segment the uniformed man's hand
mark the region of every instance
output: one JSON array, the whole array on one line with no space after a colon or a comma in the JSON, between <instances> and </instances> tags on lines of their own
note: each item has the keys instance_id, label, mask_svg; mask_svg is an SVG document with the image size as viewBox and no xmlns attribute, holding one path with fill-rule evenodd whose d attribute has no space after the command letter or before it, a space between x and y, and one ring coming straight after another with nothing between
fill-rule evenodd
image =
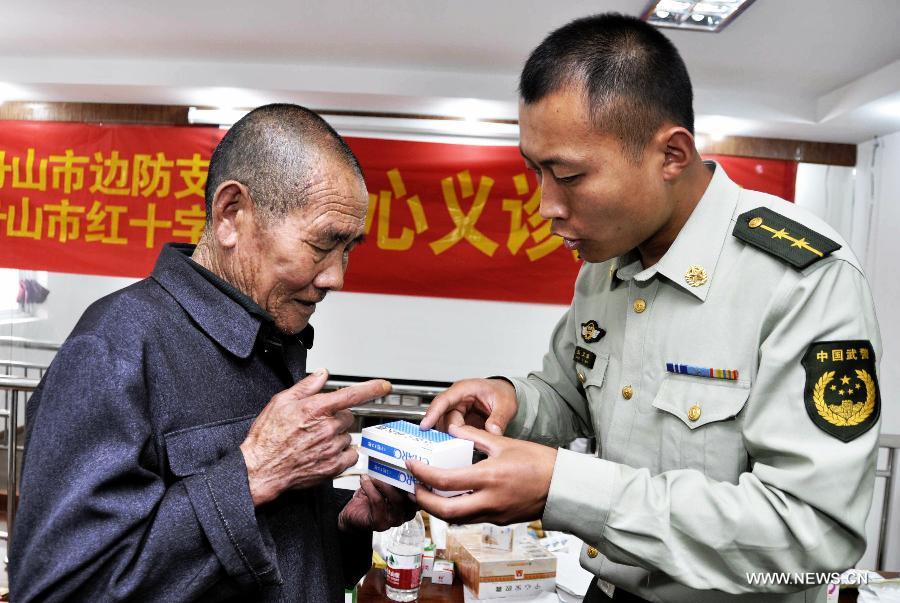
<instances>
[{"instance_id":1,"label":"uniformed man's hand","mask_svg":"<svg viewBox=\"0 0 900 603\"><path fill-rule=\"evenodd\" d=\"M290 388L275 395L256 419L241 447L247 467L250 491L256 506L274 500L284 490L310 487L331 479L356 463L359 454L351 447L349 431L354 418L348 409L391 392L391 385L385 380L372 380L327 393L319 393L327 380L327 371L321 370L310 375Z\"/></svg>"},{"instance_id":2,"label":"uniformed man's hand","mask_svg":"<svg viewBox=\"0 0 900 603\"><path fill-rule=\"evenodd\" d=\"M411 501L406 493L388 484L373 479L363 475L360 479L360 487L351 499L345 506L338 517L338 528L343 531L361 530L370 531L383 531L401 524L411 519L417 511L416 505Z\"/></svg>"},{"instance_id":3,"label":"uniformed man's hand","mask_svg":"<svg viewBox=\"0 0 900 603\"><path fill-rule=\"evenodd\" d=\"M469 467L450 469L441 469L416 461L407 461L407 467L417 480L435 489L447 491L471 491L471 493L449 498L437 495L421 485L416 486L416 500L420 508L451 523L469 523L488 522L501 525L540 518L544 511L557 454L557 449L533 443L494 435L470 426L450 426L450 435L474 441L476 448L487 453L488 458Z\"/></svg>"},{"instance_id":4,"label":"uniformed man's hand","mask_svg":"<svg viewBox=\"0 0 900 603\"><path fill-rule=\"evenodd\" d=\"M503 379L470 379L457 382L433 399L425 416L420 423L421 429L429 429L435 426L444 432L452 425L469 425L483 429L498 435L502 435L510 421L515 417L518 407L515 389L509 382Z\"/></svg>"}]
</instances>

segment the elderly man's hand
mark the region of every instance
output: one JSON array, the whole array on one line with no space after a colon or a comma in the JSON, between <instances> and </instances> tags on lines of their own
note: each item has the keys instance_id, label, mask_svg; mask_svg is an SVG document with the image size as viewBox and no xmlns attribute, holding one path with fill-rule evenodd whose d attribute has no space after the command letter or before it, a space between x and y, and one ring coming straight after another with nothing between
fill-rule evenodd
<instances>
[{"instance_id":1,"label":"elderly man's hand","mask_svg":"<svg viewBox=\"0 0 900 603\"><path fill-rule=\"evenodd\" d=\"M391 527L398 526L409 520L415 515L417 508L406 493L394 487L366 476L362 476L360 480L360 487L341 512L338 519L339 530L344 531L362 530L369 531L383 531Z\"/></svg>"},{"instance_id":2,"label":"elderly man's hand","mask_svg":"<svg viewBox=\"0 0 900 603\"><path fill-rule=\"evenodd\" d=\"M543 514L557 454L557 449L533 443L494 435L470 426L451 426L449 430L453 436L474 441L476 448L487 453L488 458L470 467L451 469L441 469L416 461L407 461L407 467L417 480L435 489L447 491L473 491L469 494L446 498L435 494L420 485L416 486L416 499L419 506L430 513L451 523L469 523L488 522L503 525L515 522L537 519Z\"/></svg>"},{"instance_id":3,"label":"elderly man's hand","mask_svg":"<svg viewBox=\"0 0 900 603\"><path fill-rule=\"evenodd\" d=\"M385 380L372 380L327 393L319 393L327 380L327 371L322 370L310 375L290 388L274 396L256 419L240 448L245 458L251 495L255 506L274 500L282 492L288 489L306 488L334 478L357 461L359 455L351 446L351 438L348 432L354 418L348 409L391 392L391 385Z\"/></svg>"},{"instance_id":4,"label":"elderly man's hand","mask_svg":"<svg viewBox=\"0 0 900 603\"><path fill-rule=\"evenodd\" d=\"M427 429L434 427L446 432L450 425L472 425L498 435L502 435L510 421L515 417L518 407L515 389L512 384L503 379L469 379L456 382L449 388L434 398L420 424L420 428Z\"/></svg>"}]
</instances>

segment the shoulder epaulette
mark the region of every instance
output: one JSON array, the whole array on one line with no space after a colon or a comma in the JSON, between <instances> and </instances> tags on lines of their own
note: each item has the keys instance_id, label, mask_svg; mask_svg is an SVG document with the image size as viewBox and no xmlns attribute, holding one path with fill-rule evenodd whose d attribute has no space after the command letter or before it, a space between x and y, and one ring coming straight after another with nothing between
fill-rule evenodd
<instances>
[{"instance_id":1,"label":"shoulder epaulette","mask_svg":"<svg viewBox=\"0 0 900 603\"><path fill-rule=\"evenodd\" d=\"M789 263L799 269L803 269L820 260L841 248L841 245L801 224L775 212L765 207L759 207L739 215L733 231L734 236L749 244L759 248Z\"/></svg>"}]
</instances>

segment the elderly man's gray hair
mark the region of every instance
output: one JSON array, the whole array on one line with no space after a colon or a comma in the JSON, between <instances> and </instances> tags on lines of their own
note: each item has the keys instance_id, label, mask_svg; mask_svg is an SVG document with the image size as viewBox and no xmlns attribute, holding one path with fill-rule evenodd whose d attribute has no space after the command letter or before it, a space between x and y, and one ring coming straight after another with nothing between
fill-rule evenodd
<instances>
[{"instance_id":1,"label":"elderly man's gray hair","mask_svg":"<svg viewBox=\"0 0 900 603\"><path fill-rule=\"evenodd\" d=\"M338 133L320 116L307 108L291 104L269 104L251 111L232 126L217 146L210 161L205 194L207 221L208 227L212 213L212 203L217 188L225 181L235 180L247 186L257 209L265 219L277 218L303 205L315 166L325 158L337 159L353 169L362 180L362 170L356 157Z\"/></svg>"}]
</instances>

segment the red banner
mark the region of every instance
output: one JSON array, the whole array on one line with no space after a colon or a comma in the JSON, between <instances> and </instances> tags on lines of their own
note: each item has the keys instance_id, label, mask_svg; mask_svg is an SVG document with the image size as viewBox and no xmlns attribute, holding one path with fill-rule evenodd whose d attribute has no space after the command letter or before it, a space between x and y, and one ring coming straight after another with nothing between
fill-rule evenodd
<instances>
[{"instance_id":1,"label":"red banner","mask_svg":"<svg viewBox=\"0 0 900 603\"><path fill-rule=\"evenodd\" d=\"M556 303L569 303L580 261L562 246L562 239L550 234L550 223L539 216L540 193L533 175L526 169L516 146L481 146L364 139L348 139L365 169L370 198L368 242L352 258L347 284L349 290L402 294Z\"/></svg>"},{"instance_id":2,"label":"red banner","mask_svg":"<svg viewBox=\"0 0 900 603\"><path fill-rule=\"evenodd\" d=\"M196 241L205 223L204 189L209 157L222 135L218 129L144 126L106 126L22 121L0 123L0 266L52 271L120 276L147 276L163 243L169 241Z\"/></svg>"},{"instance_id":3,"label":"red banner","mask_svg":"<svg viewBox=\"0 0 900 603\"><path fill-rule=\"evenodd\" d=\"M747 189L769 193L792 202L794 201L797 169L797 162L779 160L739 157L709 154L704 155L704 159L714 160L721 164L731 179Z\"/></svg>"},{"instance_id":4,"label":"red banner","mask_svg":"<svg viewBox=\"0 0 900 603\"><path fill-rule=\"evenodd\" d=\"M370 195L366 243L352 254L345 290L383 293L568 304L579 262L550 231L550 223L539 216L540 191L515 147L447 144L358 138L347 138L364 169ZM88 125L39 122L0 122L0 266L64 272L142 277L150 272L162 243L169 241L197 242L204 222L204 188L210 154L224 132L217 128ZM792 198L796 163L716 157L734 179L745 186Z\"/></svg>"}]
</instances>

